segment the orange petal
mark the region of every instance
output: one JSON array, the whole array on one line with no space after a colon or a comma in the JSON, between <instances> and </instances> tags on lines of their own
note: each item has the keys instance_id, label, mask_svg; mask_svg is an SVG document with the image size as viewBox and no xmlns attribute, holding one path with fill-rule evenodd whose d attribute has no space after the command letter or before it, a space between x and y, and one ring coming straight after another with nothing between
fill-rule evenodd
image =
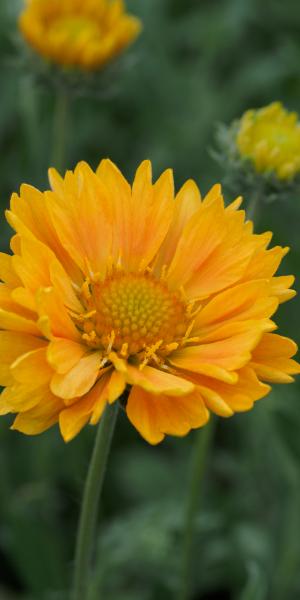
<instances>
[{"instance_id":1,"label":"orange petal","mask_svg":"<svg viewBox=\"0 0 300 600\"><path fill-rule=\"evenodd\" d=\"M132 234L130 264L130 268L146 268L154 257L162 243L168 231L172 220L174 208L174 184L171 170L166 170L152 187L151 178L151 163L148 161L144 161L137 170L132 189L132 213L131 228Z\"/></svg>"},{"instance_id":2,"label":"orange petal","mask_svg":"<svg viewBox=\"0 0 300 600\"><path fill-rule=\"evenodd\" d=\"M13 288L19 286L21 282L14 269L12 261L12 256L4 253L0 252L0 279L8 285Z\"/></svg>"},{"instance_id":3,"label":"orange petal","mask_svg":"<svg viewBox=\"0 0 300 600\"><path fill-rule=\"evenodd\" d=\"M59 195L52 192L46 193L48 207L60 241L77 265L86 276L90 276L94 273L99 273L104 279L111 254L112 230L108 218L108 211L107 198L104 187L99 179L85 163L79 163L74 173L67 172L64 183L64 195Z\"/></svg>"},{"instance_id":4,"label":"orange petal","mask_svg":"<svg viewBox=\"0 0 300 600\"><path fill-rule=\"evenodd\" d=\"M130 251L132 235L131 220L132 216L131 203L131 190L130 186L117 167L108 158L101 161L97 171L97 175L106 188L109 196L109 204L111 212L111 217L114 224L113 231L113 245L112 254L116 261L120 258L126 268L129 264Z\"/></svg>"},{"instance_id":5,"label":"orange petal","mask_svg":"<svg viewBox=\"0 0 300 600\"><path fill-rule=\"evenodd\" d=\"M76 280L77 272L75 265L58 238L55 227L52 223L47 205L46 194L41 192L29 185L24 184L21 186L20 197L16 194L12 194L11 205L11 211L7 211L7 219L13 228L25 238L39 240L51 249L57 258L64 266L69 274ZM13 250L16 254L21 254L16 244Z\"/></svg>"},{"instance_id":6,"label":"orange petal","mask_svg":"<svg viewBox=\"0 0 300 600\"><path fill-rule=\"evenodd\" d=\"M238 282L243 276L254 251L256 242L252 237L235 243L231 242L231 238L227 237L225 242L219 246L214 253L209 256L207 260L198 270L196 274L192 275L184 287L187 294L205 298L222 290Z\"/></svg>"},{"instance_id":7,"label":"orange petal","mask_svg":"<svg viewBox=\"0 0 300 600\"><path fill-rule=\"evenodd\" d=\"M190 370L220 379L228 383L234 382L230 377L230 372L239 369L249 362L251 358L251 352L258 343L261 337L262 333L259 329L255 330L250 330L238 335L219 341L208 344L204 344L192 347L188 347L175 351L169 358L170 363L182 369ZM217 371L214 375L212 368L216 367L220 370L219 377Z\"/></svg>"},{"instance_id":8,"label":"orange petal","mask_svg":"<svg viewBox=\"0 0 300 600\"><path fill-rule=\"evenodd\" d=\"M10 365L20 356L35 349L43 347L47 343L40 338L21 333L9 331L0 331L0 354L1 358L0 365L0 385L5 386L11 385L14 383L14 379L10 370Z\"/></svg>"},{"instance_id":9,"label":"orange petal","mask_svg":"<svg viewBox=\"0 0 300 600\"><path fill-rule=\"evenodd\" d=\"M134 386L131 391L128 400L126 408L127 416L134 426L147 441L152 444L157 444L164 438L164 434L182 436L187 434L191 428L201 427L208 421L209 415L199 391L195 391L188 395L176 398L163 395L154 395L140 388Z\"/></svg>"},{"instance_id":10,"label":"orange petal","mask_svg":"<svg viewBox=\"0 0 300 600\"><path fill-rule=\"evenodd\" d=\"M288 383L293 381L292 375L300 373L300 366L296 361L291 358L297 351L297 346L291 339L275 334L265 333L256 349L254 350L251 364L258 376L263 380L278 383Z\"/></svg>"},{"instance_id":11,"label":"orange petal","mask_svg":"<svg viewBox=\"0 0 300 600\"><path fill-rule=\"evenodd\" d=\"M10 413L25 412L36 406L40 403L43 394L48 395L49 387L45 385L37 387L26 384L17 383L15 382L12 386L6 387L2 392L0 399L0 413L1 415Z\"/></svg>"},{"instance_id":12,"label":"orange petal","mask_svg":"<svg viewBox=\"0 0 300 600\"><path fill-rule=\"evenodd\" d=\"M268 280L260 280L258 281L253 281L240 284L225 291L220 293L209 302L204 307L199 313L195 321L194 331L204 328L217 323L218 324L232 319L239 320L243 320L247 317L247 313L260 297L268 296L270 288ZM246 317L243 316L246 312Z\"/></svg>"},{"instance_id":13,"label":"orange petal","mask_svg":"<svg viewBox=\"0 0 300 600\"><path fill-rule=\"evenodd\" d=\"M161 269L164 265L169 265L175 253L177 245L184 228L189 220L197 211L200 207L201 202L201 198L199 190L197 186L193 180L187 180L175 198L174 207L174 213L173 220L166 237L159 251L158 256L155 262L155 271L159 273Z\"/></svg>"},{"instance_id":14,"label":"orange petal","mask_svg":"<svg viewBox=\"0 0 300 600\"><path fill-rule=\"evenodd\" d=\"M280 303L284 303L292 298L296 295L296 291L290 288L293 284L295 280L295 276L289 275L291 276L285 276L273 277L271 280L271 291L272 295L277 296Z\"/></svg>"},{"instance_id":15,"label":"orange petal","mask_svg":"<svg viewBox=\"0 0 300 600\"><path fill-rule=\"evenodd\" d=\"M175 399L166 395L152 397L156 405L158 426L163 433L178 436L184 436L193 428L203 427L208 421L209 417L209 413L203 399L202 395L197 388L192 393Z\"/></svg>"},{"instance_id":16,"label":"orange petal","mask_svg":"<svg viewBox=\"0 0 300 600\"><path fill-rule=\"evenodd\" d=\"M94 402L93 412L90 421L91 425L96 425L101 417L109 397L109 384L111 377L111 370L108 370L99 380L93 388L89 393L89 395L92 395Z\"/></svg>"},{"instance_id":17,"label":"orange petal","mask_svg":"<svg viewBox=\"0 0 300 600\"><path fill-rule=\"evenodd\" d=\"M60 263L56 260L51 262L49 267L50 271L50 277L51 283L63 301L65 306L69 309L75 312L81 313L83 309L81 304L76 295L71 281L67 274Z\"/></svg>"},{"instance_id":18,"label":"orange petal","mask_svg":"<svg viewBox=\"0 0 300 600\"><path fill-rule=\"evenodd\" d=\"M61 400L53 395L48 388L40 388L40 396L39 403L31 409L25 412L18 414L11 428L19 431L28 435L35 435L41 433L49 428L58 421L59 412L63 408L63 404Z\"/></svg>"},{"instance_id":19,"label":"orange petal","mask_svg":"<svg viewBox=\"0 0 300 600\"><path fill-rule=\"evenodd\" d=\"M101 361L101 356L100 352L94 352L81 358L71 370L65 374L54 374L52 378L50 386L53 393L67 401L84 395L91 389L95 382L99 373Z\"/></svg>"},{"instance_id":20,"label":"orange petal","mask_svg":"<svg viewBox=\"0 0 300 600\"><path fill-rule=\"evenodd\" d=\"M276 246L269 250L263 248L254 254L252 259L248 266L244 276L245 281L246 280L262 278L271 278L277 270L284 256L288 253L289 249L288 247L282 247Z\"/></svg>"},{"instance_id":21,"label":"orange petal","mask_svg":"<svg viewBox=\"0 0 300 600\"><path fill-rule=\"evenodd\" d=\"M80 344L71 340L64 339L56 339L50 342L47 349L47 359L49 363L56 372L60 374L64 374L71 370L79 361L86 352L87 348Z\"/></svg>"},{"instance_id":22,"label":"orange petal","mask_svg":"<svg viewBox=\"0 0 300 600\"><path fill-rule=\"evenodd\" d=\"M26 384L32 387L38 387L49 382L53 373L53 370L48 363L46 357L46 347L30 351L16 359L11 366L11 372L16 381L20 383Z\"/></svg>"},{"instance_id":23,"label":"orange petal","mask_svg":"<svg viewBox=\"0 0 300 600\"><path fill-rule=\"evenodd\" d=\"M125 389L126 385L126 380L124 374L118 371L113 371L108 386L108 399L109 403L112 403L119 399L123 393Z\"/></svg>"},{"instance_id":24,"label":"orange petal","mask_svg":"<svg viewBox=\"0 0 300 600\"><path fill-rule=\"evenodd\" d=\"M220 244L225 234L226 230L224 224L224 209L222 199L219 197L208 206L201 205L199 209L191 218L186 225L178 242L177 248L169 269L168 276L168 282L170 286L175 287L185 285L186 281L203 265L208 258Z\"/></svg>"},{"instance_id":25,"label":"orange petal","mask_svg":"<svg viewBox=\"0 0 300 600\"><path fill-rule=\"evenodd\" d=\"M40 336L41 332L37 324L33 321L21 316L11 312L4 310L0 308L0 328L5 330L12 331L29 334L35 336Z\"/></svg>"},{"instance_id":26,"label":"orange petal","mask_svg":"<svg viewBox=\"0 0 300 600\"><path fill-rule=\"evenodd\" d=\"M238 371L238 379L234 384L230 384L223 382L201 375L193 375L191 378L199 389L204 399L206 404L212 411L221 416L227 417L237 411L239 412L248 410L252 407L254 402L266 396L271 390L270 386L260 382L257 377L253 369L247 366Z\"/></svg>"},{"instance_id":27,"label":"orange petal","mask_svg":"<svg viewBox=\"0 0 300 600\"><path fill-rule=\"evenodd\" d=\"M210 388L202 386L199 386L199 391L204 399L206 405L211 411L220 416L225 417L229 417L233 415L233 411L224 399L214 390Z\"/></svg>"},{"instance_id":28,"label":"orange petal","mask_svg":"<svg viewBox=\"0 0 300 600\"><path fill-rule=\"evenodd\" d=\"M160 431L157 420L157 416L154 403L151 402L153 396L140 387L134 386L130 392L126 408L127 415L129 419L145 440L154 445L159 443L165 438L164 434Z\"/></svg>"},{"instance_id":29,"label":"orange petal","mask_svg":"<svg viewBox=\"0 0 300 600\"><path fill-rule=\"evenodd\" d=\"M25 318L31 320L35 321L37 317L35 310L27 309L29 308L23 306L15 300L15 296L16 290L23 289L25 288L17 288L13 289L9 288L6 284L0 284L0 308Z\"/></svg>"},{"instance_id":30,"label":"orange petal","mask_svg":"<svg viewBox=\"0 0 300 600\"><path fill-rule=\"evenodd\" d=\"M34 312L36 311L36 303L34 294L25 288L23 287L18 287L11 291L11 298L13 301L29 311Z\"/></svg>"},{"instance_id":31,"label":"orange petal","mask_svg":"<svg viewBox=\"0 0 300 600\"><path fill-rule=\"evenodd\" d=\"M129 364L127 366L127 376L126 376L128 383L139 386L148 391L154 394L159 394L164 393L173 396L179 396L187 394L193 391L194 385L189 381L180 377L178 377L172 374L152 367L146 366L141 370Z\"/></svg>"},{"instance_id":32,"label":"orange petal","mask_svg":"<svg viewBox=\"0 0 300 600\"><path fill-rule=\"evenodd\" d=\"M226 382L227 383L232 384L236 382L239 376L234 372L230 372L223 368L216 365L210 363L200 362L198 357L196 353L187 353L183 354L183 352L179 351L180 353L174 352L169 358L169 362L173 365L180 369L197 373ZM186 348L185 350L190 350L190 348Z\"/></svg>"},{"instance_id":33,"label":"orange petal","mask_svg":"<svg viewBox=\"0 0 300 600\"><path fill-rule=\"evenodd\" d=\"M49 324L52 336L64 338L69 338L74 341L81 342L81 337L78 331L70 317L68 312L55 289L50 287L46 288L41 288L37 294L37 302L38 312L41 318L45 317L49 320Z\"/></svg>"},{"instance_id":34,"label":"orange petal","mask_svg":"<svg viewBox=\"0 0 300 600\"><path fill-rule=\"evenodd\" d=\"M241 334L245 332L256 330L262 333L272 331L277 328L276 324L269 319L261 318L261 319L241 321L237 321L229 320L227 324L225 320L223 323L213 325L204 329L196 331L200 344L206 344L227 339ZM279 303L275 298L273 303L268 303L268 309L274 311Z\"/></svg>"},{"instance_id":35,"label":"orange petal","mask_svg":"<svg viewBox=\"0 0 300 600\"><path fill-rule=\"evenodd\" d=\"M51 283L49 269L51 261L55 259L55 257L48 247L34 239L21 238L21 256L17 255L13 256L12 261L14 269L25 288L34 293L41 287L48 287Z\"/></svg>"},{"instance_id":36,"label":"orange petal","mask_svg":"<svg viewBox=\"0 0 300 600\"><path fill-rule=\"evenodd\" d=\"M65 442L68 442L74 438L88 422L96 401L97 395L95 391L95 387L100 384L96 384L92 390L85 396L67 408L61 411L59 417L59 425L62 436Z\"/></svg>"}]
</instances>

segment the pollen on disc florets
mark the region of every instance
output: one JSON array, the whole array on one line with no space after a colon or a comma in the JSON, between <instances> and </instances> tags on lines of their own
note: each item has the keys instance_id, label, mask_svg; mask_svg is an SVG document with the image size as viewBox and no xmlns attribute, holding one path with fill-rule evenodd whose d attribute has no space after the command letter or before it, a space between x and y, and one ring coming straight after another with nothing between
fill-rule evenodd
<instances>
[{"instance_id":1,"label":"pollen on disc florets","mask_svg":"<svg viewBox=\"0 0 300 600\"><path fill-rule=\"evenodd\" d=\"M94 332L91 341L104 345L113 333L113 348L119 350L126 345L128 355L137 353L158 343L168 344L183 336L187 328L186 310L184 304L177 295L169 291L166 285L161 281L148 274L118 274L108 278L105 282L92 284L90 288L91 296L89 302L89 309L93 306L90 318L85 321L84 328L85 333L89 336Z\"/></svg>"}]
</instances>

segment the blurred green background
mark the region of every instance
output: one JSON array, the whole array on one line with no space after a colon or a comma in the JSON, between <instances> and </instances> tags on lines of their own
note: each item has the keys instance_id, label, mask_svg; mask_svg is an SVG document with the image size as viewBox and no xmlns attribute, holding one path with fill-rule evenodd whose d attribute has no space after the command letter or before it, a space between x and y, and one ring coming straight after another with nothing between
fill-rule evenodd
<instances>
[{"instance_id":1,"label":"blurred green background","mask_svg":"<svg viewBox=\"0 0 300 600\"><path fill-rule=\"evenodd\" d=\"M174 167L176 185L193 176L203 193L224 174L210 156L217 122L228 122L250 107L256 107L281 99L289 109L300 111L300 0L131 0L127 6L144 21L144 31L130 53L132 64L118 79L118 91L110 97L80 97L72 101L67 166L73 167L78 160L86 159L94 168L102 157L110 156L130 179L141 159L152 159L156 176L167 167ZM257 404L254 410L227 420L218 419L213 451L209 457L196 525L191 584L193 600L298 600L300 596L300 437L299 384L275 388L271 395ZM121 414L109 464L101 512L102 534L98 544L97 566L92 583L91 600L170 600L176 597L180 569L182 532L191 451L195 432L184 439L169 439L154 449L144 442ZM37 438L30 438L9 430L11 417L0 420L0 600L64 600L69 583L80 498L95 433L93 428L87 428L71 443L65 446L56 428ZM51 160L54 91L43 86L33 87L29 76L18 66L15 55L16 17L22 3L15 0L0 0L0 188L1 212L8 206L10 194L24 181L46 188L46 172ZM282 204L273 204L263 209L257 230L273 229L275 243L292 246L282 271L300 276L299 197ZM280 332L300 341L299 302L297 298L279 311ZM1 250L7 250L10 231L1 216Z\"/></svg>"}]
</instances>

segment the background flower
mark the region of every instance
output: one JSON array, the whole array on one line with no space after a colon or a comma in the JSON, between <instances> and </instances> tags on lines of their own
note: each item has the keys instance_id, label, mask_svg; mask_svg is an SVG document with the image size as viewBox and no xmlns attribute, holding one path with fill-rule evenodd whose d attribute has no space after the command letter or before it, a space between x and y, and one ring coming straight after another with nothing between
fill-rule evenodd
<instances>
[{"instance_id":1,"label":"background flower","mask_svg":"<svg viewBox=\"0 0 300 600\"><path fill-rule=\"evenodd\" d=\"M78 0L29 0L19 19L19 27L25 39L34 50L48 60L63 66L76 67L89 70L98 69L121 53L126 47L134 41L141 28L141 24L138 19L126 13L122 0L86 0L82 2Z\"/></svg>"},{"instance_id":2,"label":"background flower","mask_svg":"<svg viewBox=\"0 0 300 600\"><path fill-rule=\"evenodd\" d=\"M287 111L280 102L273 102L272 104L260 109L247 111L241 118L238 125L236 140L237 146L242 157L250 160L254 164L255 168L258 172L275 172L276 176L282 180L291 179L300 172L300 125L297 113Z\"/></svg>"}]
</instances>

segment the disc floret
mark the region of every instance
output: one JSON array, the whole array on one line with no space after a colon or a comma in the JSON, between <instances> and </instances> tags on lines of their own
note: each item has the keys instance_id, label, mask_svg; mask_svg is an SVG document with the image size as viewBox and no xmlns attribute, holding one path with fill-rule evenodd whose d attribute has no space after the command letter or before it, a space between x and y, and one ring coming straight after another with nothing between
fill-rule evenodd
<instances>
[{"instance_id":1,"label":"disc floret","mask_svg":"<svg viewBox=\"0 0 300 600\"><path fill-rule=\"evenodd\" d=\"M108 346L115 351L127 356L139 355L140 360L144 360L145 353L149 356L155 351L165 354L168 347L174 348L174 344L179 345L185 338L191 319L188 309L180 295L170 292L166 284L161 280L148 273L144 274L117 273L110 276L103 282L94 281L83 285L81 292L81 300L86 306L86 313L76 316L75 320L85 342L89 346L105 350Z\"/></svg>"}]
</instances>

